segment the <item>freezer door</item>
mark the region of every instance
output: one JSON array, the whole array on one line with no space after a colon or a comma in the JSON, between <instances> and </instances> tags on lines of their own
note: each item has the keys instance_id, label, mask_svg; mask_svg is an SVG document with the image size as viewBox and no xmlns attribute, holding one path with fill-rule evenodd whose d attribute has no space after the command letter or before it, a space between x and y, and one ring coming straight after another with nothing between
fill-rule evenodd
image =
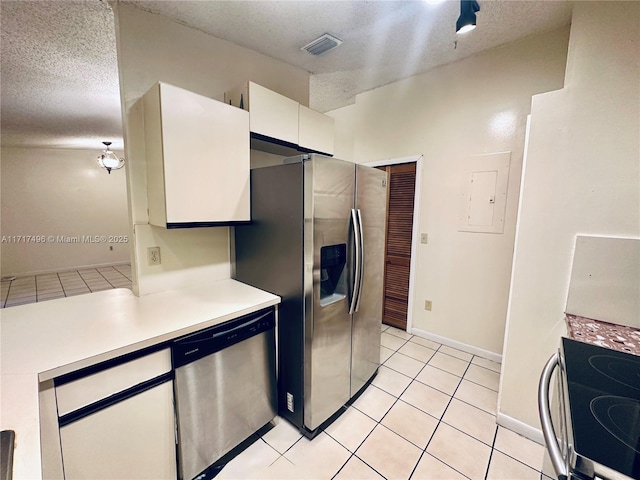
<instances>
[{"instance_id":1,"label":"freezer door","mask_svg":"<svg viewBox=\"0 0 640 480\"><path fill-rule=\"evenodd\" d=\"M384 265L384 255L386 228L387 173L373 168L357 165L356 170L356 205L362 225L363 251L363 271L357 311L354 314L352 326L352 343L351 396L355 395L373 375L379 366L382 313Z\"/></svg>"},{"instance_id":2,"label":"freezer door","mask_svg":"<svg viewBox=\"0 0 640 480\"><path fill-rule=\"evenodd\" d=\"M304 416L305 427L309 430L314 430L341 408L350 397L351 318L349 314L349 298L351 293L349 265L350 237L350 214L354 205L355 183L355 164L330 158L314 155L311 160L304 162L305 174L305 255L310 255L312 260L305 268L305 276L312 273L305 299L310 307L305 309Z\"/></svg>"}]
</instances>

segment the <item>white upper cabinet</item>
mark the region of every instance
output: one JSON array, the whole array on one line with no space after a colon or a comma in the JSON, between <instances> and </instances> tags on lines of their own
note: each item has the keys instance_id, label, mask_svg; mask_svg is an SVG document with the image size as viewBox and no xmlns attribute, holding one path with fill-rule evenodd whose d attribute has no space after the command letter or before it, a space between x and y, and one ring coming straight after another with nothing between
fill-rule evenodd
<instances>
[{"instance_id":1,"label":"white upper cabinet","mask_svg":"<svg viewBox=\"0 0 640 480\"><path fill-rule=\"evenodd\" d=\"M333 155L334 151L334 119L328 116L313 110L303 105L299 105L299 146L301 149Z\"/></svg>"},{"instance_id":2,"label":"white upper cabinet","mask_svg":"<svg viewBox=\"0 0 640 480\"><path fill-rule=\"evenodd\" d=\"M207 97L161 82L152 87L143 97L149 219L151 225L173 228L200 226L212 226L250 220L249 159L249 116L247 112Z\"/></svg>"},{"instance_id":3,"label":"white upper cabinet","mask_svg":"<svg viewBox=\"0 0 640 480\"><path fill-rule=\"evenodd\" d=\"M241 107L250 112L250 132L290 144L294 146L298 144L298 102L272 91L253 82L247 82L244 86L226 93L224 103L231 101L232 105Z\"/></svg>"},{"instance_id":4,"label":"white upper cabinet","mask_svg":"<svg viewBox=\"0 0 640 480\"><path fill-rule=\"evenodd\" d=\"M250 129L252 138L259 141L252 143L252 148L270 150L267 143L275 144L292 148L291 154L295 154L295 151L316 152L332 155L334 150L334 119L304 106L293 100L250 81L237 88L225 93L225 103L248 110L250 115Z\"/></svg>"}]
</instances>

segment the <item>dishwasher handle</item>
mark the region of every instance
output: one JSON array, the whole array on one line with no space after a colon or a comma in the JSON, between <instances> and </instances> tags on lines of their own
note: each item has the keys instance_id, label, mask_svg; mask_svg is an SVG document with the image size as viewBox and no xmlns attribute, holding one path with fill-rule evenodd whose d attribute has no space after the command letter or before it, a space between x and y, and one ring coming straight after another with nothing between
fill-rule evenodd
<instances>
[{"instance_id":1,"label":"dishwasher handle","mask_svg":"<svg viewBox=\"0 0 640 480\"><path fill-rule=\"evenodd\" d=\"M171 350L173 368L175 369L259 334L275 329L275 314L273 308L248 317L242 317L226 324L218 325L210 328L178 339L173 342Z\"/></svg>"},{"instance_id":2,"label":"dishwasher handle","mask_svg":"<svg viewBox=\"0 0 640 480\"><path fill-rule=\"evenodd\" d=\"M553 372L560 364L559 354L555 353L546 363L540 378L538 390L538 405L542 431L552 464L559 480L567 480L568 476L568 469L556 436L552 421L551 415L549 395L550 395L550 383Z\"/></svg>"},{"instance_id":3,"label":"dishwasher handle","mask_svg":"<svg viewBox=\"0 0 640 480\"><path fill-rule=\"evenodd\" d=\"M264 325L260 323L260 321L267 318L271 312L266 312L261 315L232 328L224 331L213 334L211 338L214 339L224 339L228 341L230 345L237 342L233 341L237 338L242 335L243 331L247 331L253 333L261 333L257 330L262 330L262 327L267 327L266 329L272 328L268 321ZM251 328L254 326L255 324L255 328Z\"/></svg>"}]
</instances>

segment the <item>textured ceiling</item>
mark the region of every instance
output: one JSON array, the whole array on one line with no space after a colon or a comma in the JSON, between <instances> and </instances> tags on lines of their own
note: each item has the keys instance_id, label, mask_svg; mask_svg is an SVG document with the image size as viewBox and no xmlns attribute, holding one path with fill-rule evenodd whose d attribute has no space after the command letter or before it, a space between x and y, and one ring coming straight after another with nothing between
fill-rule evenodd
<instances>
[{"instance_id":1,"label":"textured ceiling","mask_svg":"<svg viewBox=\"0 0 640 480\"><path fill-rule=\"evenodd\" d=\"M466 35L455 35L455 23L460 11L460 2L451 0L434 6L423 0L331 1L189 1L121 0L149 11L162 15L210 34L302 68L312 73L310 106L322 112L352 103L356 94L432 68L535 33L569 24L572 6L567 1L480 0L481 9L477 16L478 29ZM339 48L317 58L299 49L324 33L329 33L344 41Z\"/></svg>"},{"instance_id":2,"label":"textured ceiling","mask_svg":"<svg viewBox=\"0 0 640 480\"><path fill-rule=\"evenodd\" d=\"M78 1L16 1L2 0L0 4L1 46L1 133L3 146L33 146L37 147L100 148L102 140L113 141L116 148L122 148L122 128L113 13L108 5L98 0Z\"/></svg>"},{"instance_id":3,"label":"textured ceiling","mask_svg":"<svg viewBox=\"0 0 640 480\"><path fill-rule=\"evenodd\" d=\"M380 0L374 1L280 1L262 0L246 1L180 0L152 1L120 0L299 67L311 72L311 107L323 112L352 103L356 94L526 36L568 24L571 14L571 2L548 0L528 1L480 0L481 10L478 14L478 29L464 36L455 36L454 27L459 11L459 2L451 0L435 6L423 1ZM121 147L122 135L113 15L108 3L98 0L69 0L25 1L1 0L2 145L93 147L103 140L110 140ZM325 31L345 41L339 48L317 58L299 49Z\"/></svg>"}]
</instances>

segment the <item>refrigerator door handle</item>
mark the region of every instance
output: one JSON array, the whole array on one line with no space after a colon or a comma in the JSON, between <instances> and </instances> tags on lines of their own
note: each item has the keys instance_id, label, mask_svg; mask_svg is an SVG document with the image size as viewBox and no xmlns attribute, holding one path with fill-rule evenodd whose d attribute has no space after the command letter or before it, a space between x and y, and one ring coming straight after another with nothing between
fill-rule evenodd
<instances>
[{"instance_id":1,"label":"refrigerator door handle","mask_svg":"<svg viewBox=\"0 0 640 480\"><path fill-rule=\"evenodd\" d=\"M362 291L362 285L364 277L364 259L365 255L364 246L364 233L362 223L361 209L357 209L358 228L359 234L360 248L358 249L360 258L359 262L359 270L360 268L359 277L358 294L355 303L355 312L358 312Z\"/></svg>"},{"instance_id":2,"label":"refrigerator door handle","mask_svg":"<svg viewBox=\"0 0 640 480\"><path fill-rule=\"evenodd\" d=\"M350 302L349 313L354 314L357 310L357 302L359 298L361 282L361 275L362 271L361 264L361 247L362 243L360 227L358 219L358 213L356 209L351 209L351 220L354 234L355 254L355 274L352 292L352 297Z\"/></svg>"}]
</instances>

